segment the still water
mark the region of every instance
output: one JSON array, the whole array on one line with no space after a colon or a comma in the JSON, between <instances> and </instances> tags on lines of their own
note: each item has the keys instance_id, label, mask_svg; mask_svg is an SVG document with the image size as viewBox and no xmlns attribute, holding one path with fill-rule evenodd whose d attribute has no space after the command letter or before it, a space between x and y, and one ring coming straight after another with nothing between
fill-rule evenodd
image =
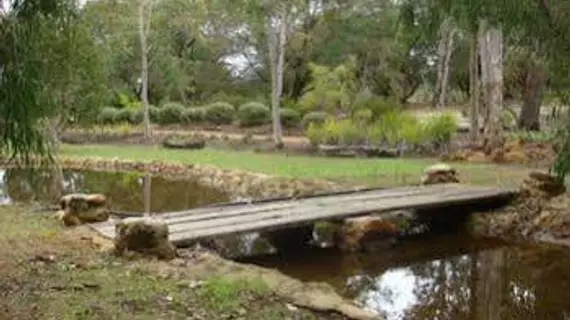
<instances>
[{"instance_id":1,"label":"still water","mask_svg":"<svg viewBox=\"0 0 570 320\"><path fill-rule=\"evenodd\" d=\"M144 175L140 173L99 172L91 171L71 171L63 170L63 181L64 193L82 192L87 193L101 193L107 195L111 209L123 211L144 212L143 184L144 180ZM162 212L182 210L202 206L209 204L229 201L230 197L219 190L202 185L194 181L184 180L169 180L159 177L151 177L151 212ZM47 172L16 169L5 169L0 171L0 203L23 202L47 202L54 203L54 195L60 192L54 188L52 173Z\"/></svg>"},{"instance_id":2,"label":"still water","mask_svg":"<svg viewBox=\"0 0 570 320\"><path fill-rule=\"evenodd\" d=\"M373 253L359 254L342 254L333 249L316 250L243 259L243 261L277 269L286 274L305 281L316 281L329 283L340 293L354 300L365 308L382 315L389 320L412 319L471 319L475 320L510 319L570 319L570 299L567 295L570 289L570 251L558 248L516 245L493 240L475 239L465 235L457 234L404 241L389 249Z\"/></svg>"},{"instance_id":3,"label":"still water","mask_svg":"<svg viewBox=\"0 0 570 320\"><path fill-rule=\"evenodd\" d=\"M339 293L390 320L411 319L425 320L430 319L486 320L503 319L570 319L570 250L526 245L516 245L488 239L473 239L460 231L449 235L427 235L400 241L394 246L373 252L358 254L343 254L333 248L309 248L280 253L270 248L265 241L256 234L218 239L219 248L228 256L250 255L236 260L276 269L293 277L306 281L326 282L333 286ZM64 192L93 192L107 194L114 210L143 211L143 175L136 173L109 173L82 171L64 171ZM229 201L231 196L191 181L172 181L157 177L152 179L151 209L155 212L181 210L209 204ZM53 201L52 178L48 173L9 169L0 171L0 203L32 201Z\"/></svg>"}]
</instances>

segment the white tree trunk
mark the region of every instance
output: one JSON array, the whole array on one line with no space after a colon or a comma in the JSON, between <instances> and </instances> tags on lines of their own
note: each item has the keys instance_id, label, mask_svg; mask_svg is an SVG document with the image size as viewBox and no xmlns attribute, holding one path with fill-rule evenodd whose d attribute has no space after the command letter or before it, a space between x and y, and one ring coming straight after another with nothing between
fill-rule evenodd
<instances>
[{"instance_id":1,"label":"white tree trunk","mask_svg":"<svg viewBox=\"0 0 570 320\"><path fill-rule=\"evenodd\" d=\"M143 107L143 113L144 139L148 141L151 137L151 133L149 109L148 94L148 60L147 37L150 26L150 3L146 0L141 0L139 8L139 36L141 56L141 96L141 100ZM145 18L146 9L149 13L146 19Z\"/></svg>"},{"instance_id":2,"label":"white tree trunk","mask_svg":"<svg viewBox=\"0 0 570 320\"><path fill-rule=\"evenodd\" d=\"M501 118L501 114L503 107L503 33L500 27L489 26L486 21L481 21L481 27L482 29L480 41L480 51L482 75L482 83L484 92L487 117L484 130L485 149L489 152L503 146L504 140Z\"/></svg>"},{"instance_id":3,"label":"white tree trunk","mask_svg":"<svg viewBox=\"0 0 570 320\"><path fill-rule=\"evenodd\" d=\"M451 59L453 51L454 41L456 30L451 19L447 17L442 23L440 27L439 36L440 37L437 54L438 55L437 66L437 78L433 101L433 107L443 108L446 104L448 80L449 79Z\"/></svg>"},{"instance_id":4,"label":"white tree trunk","mask_svg":"<svg viewBox=\"0 0 570 320\"><path fill-rule=\"evenodd\" d=\"M288 22L287 12L284 7L278 20L278 24L276 28L272 25L271 18L267 18L267 25L268 41L271 75L271 83L272 87L271 98L272 115L273 139L276 147L281 148L283 145L282 137L281 112L280 101L283 89L284 62L285 56L285 47L286 43Z\"/></svg>"},{"instance_id":5,"label":"white tree trunk","mask_svg":"<svg viewBox=\"0 0 570 320\"><path fill-rule=\"evenodd\" d=\"M480 125L479 120L481 112L480 109L480 102L481 98L479 72L479 62L477 38L476 34L472 36L470 47L470 63L469 67L470 85L470 106L469 110L470 120L470 142L474 145L478 142Z\"/></svg>"}]
</instances>

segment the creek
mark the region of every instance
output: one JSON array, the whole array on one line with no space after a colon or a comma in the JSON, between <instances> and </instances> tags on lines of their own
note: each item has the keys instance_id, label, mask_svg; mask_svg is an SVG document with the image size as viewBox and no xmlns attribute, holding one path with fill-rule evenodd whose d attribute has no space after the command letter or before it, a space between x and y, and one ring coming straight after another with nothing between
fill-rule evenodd
<instances>
[{"instance_id":1,"label":"creek","mask_svg":"<svg viewBox=\"0 0 570 320\"><path fill-rule=\"evenodd\" d=\"M395 244L374 251L358 253L343 253L333 247L309 246L286 252L278 252L256 234L227 237L218 243L226 255L238 261L275 269L300 280L329 283L342 295L355 301L365 308L383 315L389 320L410 319L570 319L570 302L564 294L570 289L570 250L534 245L508 243L494 239L476 238L467 234L462 228L455 228L446 234L440 232L423 234L401 239ZM114 210L141 212L144 206L143 189L143 175L132 173L109 173L85 171L65 171L63 184L66 193L73 192L102 193L107 195ZM231 195L201 185L196 181L174 180L152 177L151 211L156 212L174 211L234 200ZM5 204L16 202L53 202L53 180L48 173L14 169L0 170L0 203Z\"/></svg>"}]
</instances>

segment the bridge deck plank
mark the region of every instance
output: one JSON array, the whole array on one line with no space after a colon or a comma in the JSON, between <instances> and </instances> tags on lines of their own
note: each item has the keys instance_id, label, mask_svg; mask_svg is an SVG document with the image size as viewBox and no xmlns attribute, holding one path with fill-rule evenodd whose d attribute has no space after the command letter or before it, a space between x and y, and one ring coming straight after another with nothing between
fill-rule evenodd
<instances>
[{"instance_id":1,"label":"bridge deck plank","mask_svg":"<svg viewBox=\"0 0 570 320\"><path fill-rule=\"evenodd\" d=\"M313 223L318 221L335 220L403 209L416 209L433 208L472 203L489 200L502 199L513 195L516 191L507 189L456 184L408 187L360 192L337 195L328 195L299 199L292 199L258 203L201 208L157 215L157 217L166 221L169 227L171 242L178 246L183 246L201 239L240 233L269 231L277 229L296 227ZM91 225L93 229L108 238L114 238L114 223L110 221Z\"/></svg>"}]
</instances>

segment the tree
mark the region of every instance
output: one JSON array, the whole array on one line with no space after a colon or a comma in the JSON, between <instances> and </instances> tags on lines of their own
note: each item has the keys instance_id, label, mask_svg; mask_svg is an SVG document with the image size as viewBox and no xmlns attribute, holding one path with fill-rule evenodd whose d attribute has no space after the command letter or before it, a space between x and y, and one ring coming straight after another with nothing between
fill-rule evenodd
<instances>
[{"instance_id":1,"label":"tree","mask_svg":"<svg viewBox=\"0 0 570 320\"><path fill-rule=\"evenodd\" d=\"M270 63L271 77L271 103L272 115L273 137L275 145L279 148L283 147L281 119L281 109L280 102L283 90L283 79L285 63L284 59L287 37L287 31L289 27L290 15L289 13L290 9L285 3L281 3L278 7L276 14L270 14L266 17L269 59Z\"/></svg>"},{"instance_id":2,"label":"tree","mask_svg":"<svg viewBox=\"0 0 570 320\"><path fill-rule=\"evenodd\" d=\"M141 98L143 110L144 139L148 141L151 137L150 117L148 95L148 56L147 39L151 24L152 4L150 0L141 0L139 7L139 24L138 28L140 45L141 63Z\"/></svg>"},{"instance_id":3,"label":"tree","mask_svg":"<svg viewBox=\"0 0 570 320\"><path fill-rule=\"evenodd\" d=\"M437 77L432 106L442 108L446 105L447 90L449 81L451 58L453 50L456 31L454 24L450 16L442 21L439 33L439 41L437 53Z\"/></svg>"},{"instance_id":4,"label":"tree","mask_svg":"<svg viewBox=\"0 0 570 320\"><path fill-rule=\"evenodd\" d=\"M77 108L78 98L93 99L94 95L88 93L90 89L97 95L97 86L90 88L86 80L92 79L89 70L95 56L90 56L90 50L95 48L92 40L81 26L80 17L75 2L62 0L56 1L21 0L11 2L11 10L4 15L1 24L0 36L2 40L0 55L2 74L0 89L0 112L4 115L0 131L2 151L25 162L29 161L32 155L40 155L52 161L55 133L46 138L45 129L54 129L48 120L59 119L67 121L75 121L70 115L78 117L77 111L83 108ZM92 67L97 68L96 62Z\"/></svg>"},{"instance_id":5,"label":"tree","mask_svg":"<svg viewBox=\"0 0 570 320\"><path fill-rule=\"evenodd\" d=\"M491 26L486 19L481 19L479 26L480 27L479 40L478 44L481 67L481 83L483 91L485 110L484 146L488 152L501 147L504 143L501 116L501 112L503 105L503 33L500 26Z\"/></svg>"}]
</instances>

